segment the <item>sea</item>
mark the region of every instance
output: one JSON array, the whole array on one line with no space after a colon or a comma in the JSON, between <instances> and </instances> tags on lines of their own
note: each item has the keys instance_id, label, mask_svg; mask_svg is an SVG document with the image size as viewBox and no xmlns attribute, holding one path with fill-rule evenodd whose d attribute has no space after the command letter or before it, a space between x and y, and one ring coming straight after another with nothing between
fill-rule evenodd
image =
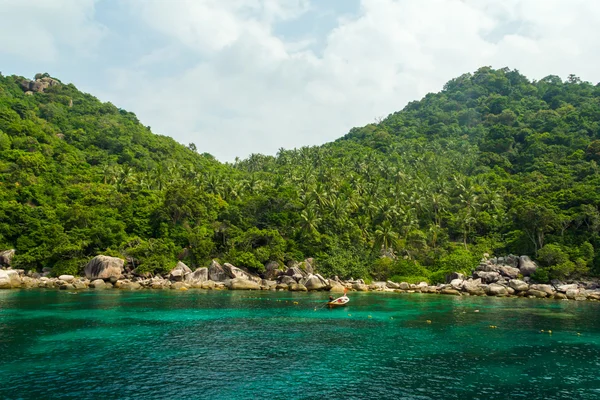
<instances>
[{"instance_id":1,"label":"sea","mask_svg":"<svg viewBox=\"0 0 600 400\"><path fill-rule=\"evenodd\" d=\"M423 294L374 293L349 293L349 306L332 310L324 306L330 293L304 293L253 291L205 291L201 290L125 291L116 290L75 292L37 289L0 291L0 399L368 399L600 399L600 303L516 298L464 297Z\"/></svg>"}]
</instances>

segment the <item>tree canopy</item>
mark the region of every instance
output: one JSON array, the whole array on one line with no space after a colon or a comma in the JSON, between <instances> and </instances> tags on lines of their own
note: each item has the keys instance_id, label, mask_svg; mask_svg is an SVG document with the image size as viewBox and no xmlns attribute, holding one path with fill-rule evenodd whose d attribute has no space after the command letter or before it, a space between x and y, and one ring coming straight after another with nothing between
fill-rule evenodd
<instances>
[{"instance_id":1,"label":"tree canopy","mask_svg":"<svg viewBox=\"0 0 600 400\"><path fill-rule=\"evenodd\" d=\"M260 272L268 262L281 263L313 256L322 274L380 279L416 277L436 282L450 270L474 268L482 254L529 254L544 266L540 280L598 274L600 268L600 88L571 75L565 82L554 75L532 82L515 70L483 68L449 81L441 92L425 96L377 123L354 129L337 141L320 146L279 151L275 156L256 155L224 165L191 143L186 147L143 126L134 114L83 93L70 84L51 86L40 92L26 95L19 85L23 77L0 75L0 248L16 248L15 266L28 269L54 268L55 273L78 273L88 258L101 253L126 257L144 272L165 272L180 258L192 266L204 266L214 257Z\"/></svg>"}]
</instances>

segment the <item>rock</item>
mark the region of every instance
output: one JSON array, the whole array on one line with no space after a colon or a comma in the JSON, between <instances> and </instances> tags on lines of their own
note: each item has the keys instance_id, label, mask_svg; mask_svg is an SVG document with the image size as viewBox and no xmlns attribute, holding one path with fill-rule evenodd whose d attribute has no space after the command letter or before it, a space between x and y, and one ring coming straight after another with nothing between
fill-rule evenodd
<instances>
[{"instance_id":1,"label":"rock","mask_svg":"<svg viewBox=\"0 0 600 400\"><path fill-rule=\"evenodd\" d=\"M75 290L75 286L72 284L68 283L64 283L59 286L59 290Z\"/></svg>"},{"instance_id":2,"label":"rock","mask_svg":"<svg viewBox=\"0 0 600 400\"><path fill-rule=\"evenodd\" d=\"M560 292L565 293L569 290L576 290L578 289L578 285L576 284L564 284L556 287L556 290Z\"/></svg>"},{"instance_id":3,"label":"rock","mask_svg":"<svg viewBox=\"0 0 600 400\"><path fill-rule=\"evenodd\" d=\"M75 279L73 275L62 275L57 278L61 281L68 282L70 283Z\"/></svg>"},{"instance_id":4,"label":"rock","mask_svg":"<svg viewBox=\"0 0 600 400\"><path fill-rule=\"evenodd\" d=\"M524 292L528 290L529 290L529 285L525 282L521 280L517 279L514 279L509 282L509 286L515 290L516 291L520 291Z\"/></svg>"},{"instance_id":5,"label":"rock","mask_svg":"<svg viewBox=\"0 0 600 400\"><path fill-rule=\"evenodd\" d=\"M229 283L229 289L234 290L260 290L260 286L257 282L249 280L242 278L233 278Z\"/></svg>"},{"instance_id":6,"label":"rock","mask_svg":"<svg viewBox=\"0 0 600 400\"><path fill-rule=\"evenodd\" d=\"M283 272L280 268L280 264L276 261L269 261L265 266L265 270L264 277L267 279L271 279L275 278Z\"/></svg>"},{"instance_id":7,"label":"rock","mask_svg":"<svg viewBox=\"0 0 600 400\"><path fill-rule=\"evenodd\" d=\"M507 290L504 286L497 284L493 283L489 285L488 285L486 293L490 296L499 296L506 295L508 294Z\"/></svg>"},{"instance_id":8,"label":"rock","mask_svg":"<svg viewBox=\"0 0 600 400\"><path fill-rule=\"evenodd\" d=\"M450 295L461 296L461 294L458 290L446 288L444 289L443 289L439 292L442 294Z\"/></svg>"},{"instance_id":9,"label":"rock","mask_svg":"<svg viewBox=\"0 0 600 400\"><path fill-rule=\"evenodd\" d=\"M544 292L548 295L552 296L555 292L552 286L551 285L543 284L538 284L534 285L531 285L530 288L536 290L538 290Z\"/></svg>"},{"instance_id":10,"label":"rock","mask_svg":"<svg viewBox=\"0 0 600 400\"><path fill-rule=\"evenodd\" d=\"M290 285L282 283L278 283L275 288L277 291L288 290L290 286Z\"/></svg>"},{"instance_id":11,"label":"rock","mask_svg":"<svg viewBox=\"0 0 600 400\"><path fill-rule=\"evenodd\" d=\"M230 278L226 271L223 268L219 263L214 260L213 259L208 269L208 273L209 279L215 282L222 282Z\"/></svg>"},{"instance_id":12,"label":"rock","mask_svg":"<svg viewBox=\"0 0 600 400\"><path fill-rule=\"evenodd\" d=\"M570 299L574 300L580 293L579 289L577 288L571 288L567 290L566 290L565 294L568 299Z\"/></svg>"},{"instance_id":13,"label":"rock","mask_svg":"<svg viewBox=\"0 0 600 400\"><path fill-rule=\"evenodd\" d=\"M280 276L280 278L279 282L287 285L297 283L297 282L293 277L286 275L282 275L284 276Z\"/></svg>"},{"instance_id":14,"label":"rock","mask_svg":"<svg viewBox=\"0 0 600 400\"><path fill-rule=\"evenodd\" d=\"M124 262L121 258L100 255L93 258L85 267L84 271L87 278L91 280L96 279L109 279L112 277L120 277L123 271Z\"/></svg>"},{"instance_id":15,"label":"rock","mask_svg":"<svg viewBox=\"0 0 600 400\"><path fill-rule=\"evenodd\" d=\"M406 282L401 282L398 286L399 289L405 290L409 290L411 285Z\"/></svg>"},{"instance_id":16,"label":"rock","mask_svg":"<svg viewBox=\"0 0 600 400\"><path fill-rule=\"evenodd\" d=\"M363 283L359 283L357 282L352 285L352 288L357 291L368 291L368 286Z\"/></svg>"},{"instance_id":17,"label":"rock","mask_svg":"<svg viewBox=\"0 0 600 400\"><path fill-rule=\"evenodd\" d=\"M520 272L521 271L517 268L514 267L503 265L499 267L499 273L511 279L515 279L519 276Z\"/></svg>"},{"instance_id":18,"label":"rock","mask_svg":"<svg viewBox=\"0 0 600 400\"><path fill-rule=\"evenodd\" d=\"M185 275L185 281L188 282L203 282L208 280L208 274L209 276L208 268L204 267L200 267L202 268L198 268L192 273Z\"/></svg>"},{"instance_id":19,"label":"rock","mask_svg":"<svg viewBox=\"0 0 600 400\"><path fill-rule=\"evenodd\" d=\"M462 289L464 285L464 280L462 279L453 279L450 283L453 289L458 290L462 290Z\"/></svg>"},{"instance_id":20,"label":"rock","mask_svg":"<svg viewBox=\"0 0 600 400\"><path fill-rule=\"evenodd\" d=\"M563 293L558 292L554 294L554 298L557 299L563 300L568 298L567 297L564 293Z\"/></svg>"},{"instance_id":21,"label":"rock","mask_svg":"<svg viewBox=\"0 0 600 400\"><path fill-rule=\"evenodd\" d=\"M183 281L185 276L192 273L191 269L186 265L183 262L179 261L176 266L176 267L172 269L169 273L169 279L173 281L179 281L177 282Z\"/></svg>"},{"instance_id":22,"label":"rock","mask_svg":"<svg viewBox=\"0 0 600 400\"><path fill-rule=\"evenodd\" d=\"M236 267L228 263L223 264L223 269L228 275L230 279L241 278L247 280L251 280L255 282L260 282L260 278L240 268Z\"/></svg>"},{"instance_id":23,"label":"rock","mask_svg":"<svg viewBox=\"0 0 600 400\"><path fill-rule=\"evenodd\" d=\"M474 273L474 276L481 279L483 283L493 283L498 281L501 275L497 272L478 271Z\"/></svg>"},{"instance_id":24,"label":"rock","mask_svg":"<svg viewBox=\"0 0 600 400\"><path fill-rule=\"evenodd\" d=\"M499 271L499 267L497 264L489 262L480 264L476 267L476 271L489 272L497 272Z\"/></svg>"},{"instance_id":25,"label":"rock","mask_svg":"<svg viewBox=\"0 0 600 400\"><path fill-rule=\"evenodd\" d=\"M215 287L215 282L211 280L206 281L202 282L201 287L203 289L214 289Z\"/></svg>"},{"instance_id":26,"label":"rock","mask_svg":"<svg viewBox=\"0 0 600 400\"><path fill-rule=\"evenodd\" d=\"M288 268L286 272L285 271L285 275L293 277L301 276L300 277L298 280L304 278L307 274L297 266L293 266L293 267Z\"/></svg>"},{"instance_id":27,"label":"rock","mask_svg":"<svg viewBox=\"0 0 600 400\"><path fill-rule=\"evenodd\" d=\"M99 289L105 289L106 287L104 280L100 279L95 279L97 280L93 280L89 285L90 288Z\"/></svg>"},{"instance_id":28,"label":"rock","mask_svg":"<svg viewBox=\"0 0 600 400\"><path fill-rule=\"evenodd\" d=\"M387 287L393 289L397 289L399 288L399 284L396 283L388 280L386 283Z\"/></svg>"},{"instance_id":29,"label":"rock","mask_svg":"<svg viewBox=\"0 0 600 400\"><path fill-rule=\"evenodd\" d=\"M188 285L186 283L182 282L174 282L170 287L170 289L174 290L178 290L187 289L188 287Z\"/></svg>"},{"instance_id":30,"label":"rock","mask_svg":"<svg viewBox=\"0 0 600 400\"><path fill-rule=\"evenodd\" d=\"M465 278L464 274L457 272L453 272L446 277L446 283L452 283L450 282L456 279L465 280Z\"/></svg>"},{"instance_id":31,"label":"rock","mask_svg":"<svg viewBox=\"0 0 600 400\"><path fill-rule=\"evenodd\" d=\"M292 291L307 291L307 289L304 285L296 283L297 284L293 284L289 285L289 290Z\"/></svg>"},{"instance_id":32,"label":"rock","mask_svg":"<svg viewBox=\"0 0 600 400\"><path fill-rule=\"evenodd\" d=\"M303 283L307 290L323 290L326 288L327 284L328 283L324 282L318 277L314 275L310 274Z\"/></svg>"},{"instance_id":33,"label":"rock","mask_svg":"<svg viewBox=\"0 0 600 400\"><path fill-rule=\"evenodd\" d=\"M0 266L10 266L13 258L15 254L15 250L14 249L11 249L0 252Z\"/></svg>"},{"instance_id":34,"label":"rock","mask_svg":"<svg viewBox=\"0 0 600 400\"><path fill-rule=\"evenodd\" d=\"M527 291L527 295L539 298L544 298L548 296L549 295L545 292L535 289L530 289Z\"/></svg>"},{"instance_id":35,"label":"rock","mask_svg":"<svg viewBox=\"0 0 600 400\"><path fill-rule=\"evenodd\" d=\"M328 282L329 286L329 291L332 292L341 293L345 291L346 289L342 284L337 281L333 280L329 280Z\"/></svg>"},{"instance_id":36,"label":"rock","mask_svg":"<svg viewBox=\"0 0 600 400\"><path fill-rule=\"evenodd\" d=\"M420 282L417 286L422 289L425 288L427 288L429 286L427 282Z\"/></svg>"},{"instance_id":37,"label":"rock","mask_svg":"<svg viewBox=\"0 0 600 400\"><path fill-rule=\"evenodd\" d=\"M519 257L518 267L520 271L520 273L524 276L529 276L533 274L536 270L538 268L536 264L527 256L523 256Z\"/></svg>"}]
</instances>

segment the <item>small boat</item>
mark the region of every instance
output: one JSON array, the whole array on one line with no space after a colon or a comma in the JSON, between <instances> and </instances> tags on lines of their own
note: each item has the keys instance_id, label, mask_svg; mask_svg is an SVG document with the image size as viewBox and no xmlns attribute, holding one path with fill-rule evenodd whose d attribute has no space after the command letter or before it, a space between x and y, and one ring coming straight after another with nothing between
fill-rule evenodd
<instances>
[{"instance_id":1,"label":"small boat","mask_svg":"<svg viewBox=\"0 0 600 400\"><path fill-rule=\"evenodd\" d=\"M344 294L343 296L329 302L327 304L330 308L347 306L345 305L351 300Z\"/></svg>"}]
</instances>

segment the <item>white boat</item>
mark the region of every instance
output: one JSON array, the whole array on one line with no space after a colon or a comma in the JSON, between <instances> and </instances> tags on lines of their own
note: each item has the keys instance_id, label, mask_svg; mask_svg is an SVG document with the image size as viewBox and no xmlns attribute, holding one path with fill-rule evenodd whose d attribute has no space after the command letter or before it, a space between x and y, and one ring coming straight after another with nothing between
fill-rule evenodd
<instances>
[{"instance_id":1,"label":"white boat","mask_svg":"<svg viewBox=\"0 0 600 400\"><path fill-rule=\"evenodd\" d=\"M351 300L344 294L343 296L333 300L327 303L327 304L330 308L339 307L345 306Z\"/></svg>"}]
</instances>

